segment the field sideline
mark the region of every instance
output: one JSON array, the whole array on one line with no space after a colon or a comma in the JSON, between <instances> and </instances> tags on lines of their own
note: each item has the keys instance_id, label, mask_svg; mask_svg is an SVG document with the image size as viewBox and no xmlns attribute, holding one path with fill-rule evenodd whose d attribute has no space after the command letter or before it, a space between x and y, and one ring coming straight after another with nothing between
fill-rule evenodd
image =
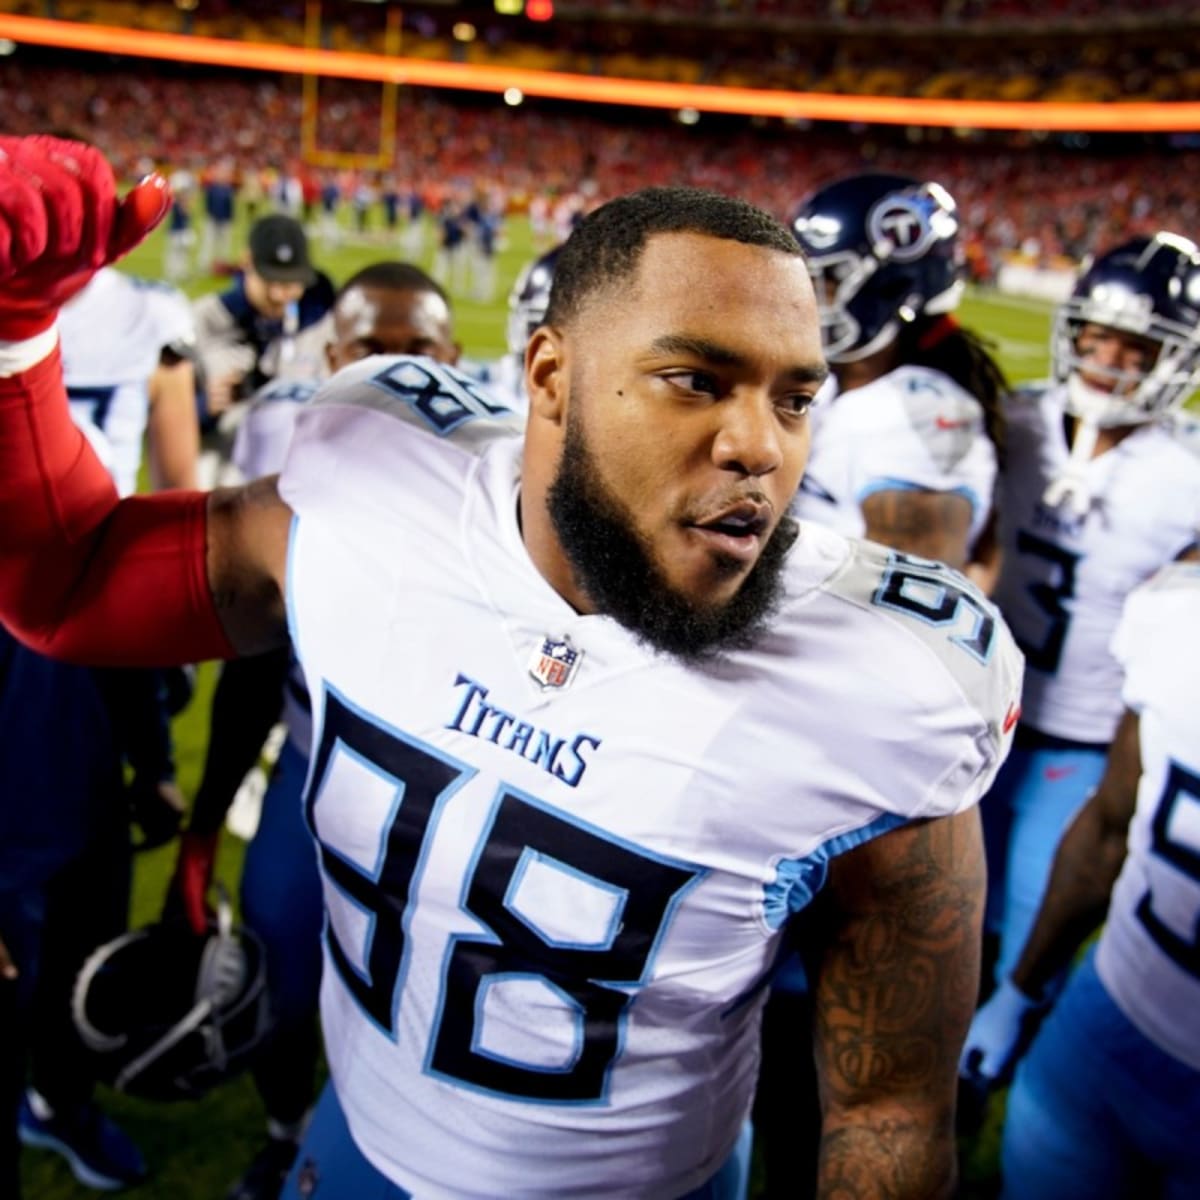
<instances>
[{"instance_id":1,"label":"field sideline","mask_svg":"<svg viewBox=\"0 0 1200 1200\"><path fill-rule=\"evenodd\" d=\"M262 1111L249 1079L242 1077L200 1102L156 1107L104 1091L103 1105L139 1143L154 1173L150 1182L130 1194L142 1200L221 1200L227 1188L256 1150L264 1134ZM982 289L970 289L959 312L963 322L994 342L997 355L1014 383L1046 374L1050 308L1036 302L1019 302ZM484 361L505 352L506 295L517 272L534 254L526 222L510 221L498 260L496 296L490 304L452 295L459 338L468 357ZM217 670L211 664L200 668L196 699L174 724L180 785L189 798L194 794L202 767L210 694ZM78 1185L57 1157L40 1151L26 1151L23 1161L25 1200L82 1200L97 1194ZM348 235L338 247L326 249L314 238L313 258L338 284L369 262L403 255L379 233L366 240ZM131 921L136 926L157 918L176 853L173 846L141 856L137 861ZM961 1200L980 1200L989 1195L995 1162L998 1106L993 1106L989 1130L965 1168ZM123 262L122 267L147 278L161 278L165 237L160 230ZM244 845L227 832L222 839L217 874L236 896ZM225 280L204 276L187 280L183 286L192 296L223 286ZM429 226L418 262L428 270L433 258L434 230Z\"/></svg>"}]
</instances>

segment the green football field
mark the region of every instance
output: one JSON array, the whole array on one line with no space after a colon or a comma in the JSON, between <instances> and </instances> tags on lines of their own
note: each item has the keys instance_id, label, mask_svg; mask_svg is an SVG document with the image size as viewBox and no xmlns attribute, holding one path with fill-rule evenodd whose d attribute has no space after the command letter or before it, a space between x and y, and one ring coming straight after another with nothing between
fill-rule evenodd
<instances>
[{"instance_id":1,"label":"green football field","mask_svg":"<svg viewBox=\"0 0 1200 1200\"><path fill-rule=\"evenodd\" d=\"M265 1136L262 1113L252 1085L243 1076L199 1102L155 1106L102 1090L103 1105L139 1143L153 1172L152 1180L131 1194L147 1200L219 1200ZM1015 301L984 290L969 293L959 313L965 323L990 338L1012 382L1038 377L1046 372L1050 308L1039 303ZM520 220L509 223L497 273L496 299L487 304L452 294L459 340L470 358L486 360L504 352L507 292L519 269L534 254L527 225ZM174 725L180 785L189 799L194 793L201 770L207 730L207 713L216 670L210 664L200 669L196 697ZM335 249L326 250L314 240L313 258L338 284L369 262L404 256L380 231L361 238L348 237ZM23 1160L25 1200L79 1200L96 1194L79 1186L57 1157L41 1151L27 1151ZM141 856L136 865L132 923L138 925L156 919L174 862L173 846ZM995 1104L983 1136L965 1154L962 1200L982 1200L993 1193L999 1104ZM164 236L160 231L122 264L142 277L161 278L163 271ZM216 872L235 896L244 846L238 838L224 834ZM193 295L223 286L222 278L193 277L182 284ZM426 229L425 250L417 259L427 270L432 265L434 232Z\"/></svg>"}]
</instances>

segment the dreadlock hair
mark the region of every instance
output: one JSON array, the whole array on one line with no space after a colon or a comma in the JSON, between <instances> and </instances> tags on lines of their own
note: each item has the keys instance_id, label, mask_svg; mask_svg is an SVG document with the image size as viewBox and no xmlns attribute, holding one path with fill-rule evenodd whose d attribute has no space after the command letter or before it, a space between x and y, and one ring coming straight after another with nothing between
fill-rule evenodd
<instances>
[{"instance_id":1,"label":"dreadlock hair","mask_svg":"<svg viewBox=\"0 0 1200 1200\"><path fill-rule=\"evenodd\" d=\"M1006 423L1003 404L1010 388L1002 370L990 352L992 344L960 325L951 314L923 318L902 326L897 341L900 361L936 369L951 378L979 401L983 409L985 431L994 446L999 467L1003 468L1006 448Z\"/></svg>"},{"instance_id":2,"label":"dreadlock hair","mask_svg":"<svg viewBox=\"0 0 1200 1200\"><path fill-rule=\"evenodd\" d=\"M545 324L562 326L570 322L593 293L631 277L636 271L647 240L653 235L672 232L695 233L777 250L792 257L800 257L801 249L791 232L771 215L745 201L700 189L681 187L651 187L614 199L585 217L567 239L556 261Z\"/></svg>"}]
</instances>

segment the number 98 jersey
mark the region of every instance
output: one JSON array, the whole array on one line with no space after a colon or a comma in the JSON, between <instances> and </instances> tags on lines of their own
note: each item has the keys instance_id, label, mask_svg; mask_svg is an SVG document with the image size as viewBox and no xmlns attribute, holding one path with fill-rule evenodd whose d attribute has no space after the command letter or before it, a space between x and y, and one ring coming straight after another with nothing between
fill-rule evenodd
<instances>
[{"instance_id":1,"label":"number 98 jersey","mask_svg":"<svg viewBox=\"0 0 1200 1200\"><path fill-rule=\"evenodd\" d=\"M1138 714L1142 772L1124 866L1114 888L1108 919L1097 950L1097 971L1110 994L1134 1026L1167 1052L1200 1071L1200 885L1200 621L1200 564L1172 564L1130 596L1112 646L1125 670L1124 701Z\"/></svg>"},{"instance_id":2,"label":"number 98 jersey","mask_svg":"<svg viewBox=\"0 0 1200 1200\"><path fill-rule=\"evenodd\" d=\"M706 1181L728 1157L749 1111L757 1068L758 1016L787 918L816 894L834 856L909 821L961 811L985 791L1009 743L1020 685L1020 657L992 608L955 573L805 526L787 560L784 605L760 645L697 668L650 651L610 617L578 614L548 584L526 554L517 520L522 440L499 427L493 404L461 375L423 360L372 359L340 375L301 413L280 488L295 514L289 557L289 622L313 701L314 739L305 811L318 848L327 913L321 1011L332 1078L357 1146L384 1175L418 1197L679 1197Z\"/></svg>"}]
</instances>

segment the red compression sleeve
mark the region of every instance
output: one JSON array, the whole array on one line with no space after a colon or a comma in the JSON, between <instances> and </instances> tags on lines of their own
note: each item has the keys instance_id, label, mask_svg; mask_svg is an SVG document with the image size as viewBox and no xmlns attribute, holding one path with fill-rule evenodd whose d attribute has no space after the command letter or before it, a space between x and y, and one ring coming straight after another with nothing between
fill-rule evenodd
<instances>
[{"instance_id":1,"label":"red compression sleeve","mask_svg":"<svg viewBox=\"0 0 1200 1200\"><path fill-rule=\"evenodd\" d=\"M234 656L215 612L206 572L206 496L194 491L119 499L110 477L68 414L58 349L28 370L0 380L0 618L23 642L50 656L97 665L155 666Z\"/></svg>"}]
</instances>

